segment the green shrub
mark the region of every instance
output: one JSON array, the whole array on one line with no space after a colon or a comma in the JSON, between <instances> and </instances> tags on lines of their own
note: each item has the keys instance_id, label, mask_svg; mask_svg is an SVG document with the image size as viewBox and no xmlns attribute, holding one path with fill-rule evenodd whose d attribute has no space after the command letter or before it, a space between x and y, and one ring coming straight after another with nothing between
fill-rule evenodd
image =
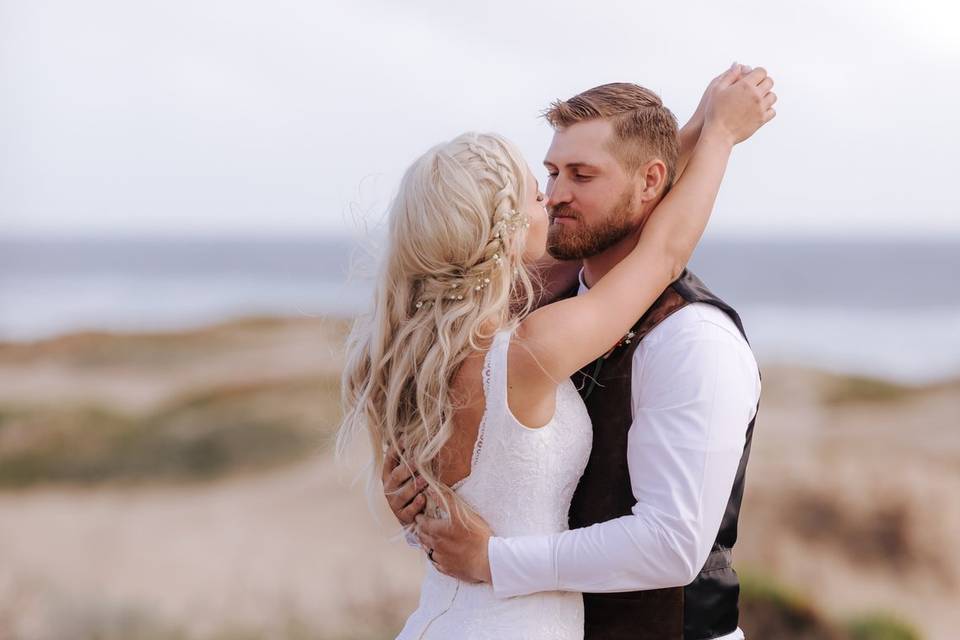
<instances>
[{"instance_id":1,"label":"green shrub","mask_svg":"<svg viewBox=\"0 0 960 640\"><path fill-rule=\"evenodd\" d=\"M847 376L834 379L823 392L823 401L830 405L839 405L861 403L890 402L899 402L921 391L912 387L906 386L871 378L855 376Z\"/></svg>"},{"instance_id":2,"label":"green shrub","mask_svg":"<svg viewBox=\"0 0 960 640\"><path fill-rule=\"evenodd\" d=\"M877 614L871 614L856 618L849 622L847 626L851 640L921 640L921 635L908 624L888 614L881 613Z\"/></svg>"}]
</instances>

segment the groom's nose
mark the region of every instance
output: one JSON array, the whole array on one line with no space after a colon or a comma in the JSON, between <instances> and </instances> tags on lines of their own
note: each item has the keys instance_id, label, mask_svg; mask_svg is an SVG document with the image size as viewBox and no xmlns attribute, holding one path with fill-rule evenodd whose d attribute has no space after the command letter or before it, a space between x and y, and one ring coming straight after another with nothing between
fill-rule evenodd
<instances>
[{"instance_id":1,"label":"groom's nose","mask_svg":"<svg viewBox=\"0 0 960 640\"><path fill-rule=\"evenodd\" d=\"M550 181L548 185L545 194L547 198L546 203L547 208L550 209L559 204L567 204L571 202L572 198L572 193L567 187L565 180L558 176L558 177Z\"/></svg>"}]
</instances>

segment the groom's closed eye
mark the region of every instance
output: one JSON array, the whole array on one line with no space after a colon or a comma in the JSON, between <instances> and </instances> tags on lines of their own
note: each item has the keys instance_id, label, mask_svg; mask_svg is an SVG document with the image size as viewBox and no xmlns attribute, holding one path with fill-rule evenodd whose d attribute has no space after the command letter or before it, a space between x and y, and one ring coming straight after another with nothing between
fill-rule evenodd
<instances>
[{"instance_id":1,"label":"groom's closed eye","mask_svg":"<svg viewBox=\"0 0 960 640\"><path fill-rule=\"evenodd\" d=\"M596 176L590 174L586 174L576 171L572 174L572 178L577 181L586 181L591 179ZM551 172L547 174L549 180L553 180L557 178L559 174L558 172Z\"/></svg>"}]
</instances>

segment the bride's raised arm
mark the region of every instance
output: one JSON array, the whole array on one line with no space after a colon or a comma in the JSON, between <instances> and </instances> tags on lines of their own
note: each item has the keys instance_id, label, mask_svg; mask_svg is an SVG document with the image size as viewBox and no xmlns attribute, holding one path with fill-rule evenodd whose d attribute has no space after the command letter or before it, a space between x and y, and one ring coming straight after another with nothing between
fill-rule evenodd
<instances>
[{"instance_id":1,"label":"bride's raised arm","mask_svg":"<svg viewBox=\"0 0 960 640\"><path fill-rule=\"evenodd\" d=\"M555 384L606 352L619 340L683 270L704 230L713 207L733 146L749 137L760 127L774 117L773 94L767 94L769 82L763 83L766 71L758 67L737 81L732 73L724 79L712 94L706 108L704 125L683 175L650 215L635 248L585 294L541 307L524 319L518 332L528 349L515 350L529 360L529 366L522 366L526 384Z\"/></svg>"}]
</instances>

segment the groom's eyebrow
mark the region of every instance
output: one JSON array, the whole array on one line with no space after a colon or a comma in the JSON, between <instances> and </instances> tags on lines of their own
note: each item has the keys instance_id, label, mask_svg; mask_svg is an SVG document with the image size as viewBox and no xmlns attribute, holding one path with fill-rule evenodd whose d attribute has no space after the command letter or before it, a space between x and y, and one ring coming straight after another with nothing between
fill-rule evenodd
<instances>
[{"instance_id":1,"label":"groom's eyebrow","mask_svg":"<svg viewBox=\"0 0 960 640\"><path fill-rule=\"evenodd\" d=\"M596 171L598 170L598 167L585 162L573 162L564 164L564 168L575 169L586 169ZM557 166L552 163L544 161L544 166L548 168L554 168Z\"/></svg>"}]
</instances>

